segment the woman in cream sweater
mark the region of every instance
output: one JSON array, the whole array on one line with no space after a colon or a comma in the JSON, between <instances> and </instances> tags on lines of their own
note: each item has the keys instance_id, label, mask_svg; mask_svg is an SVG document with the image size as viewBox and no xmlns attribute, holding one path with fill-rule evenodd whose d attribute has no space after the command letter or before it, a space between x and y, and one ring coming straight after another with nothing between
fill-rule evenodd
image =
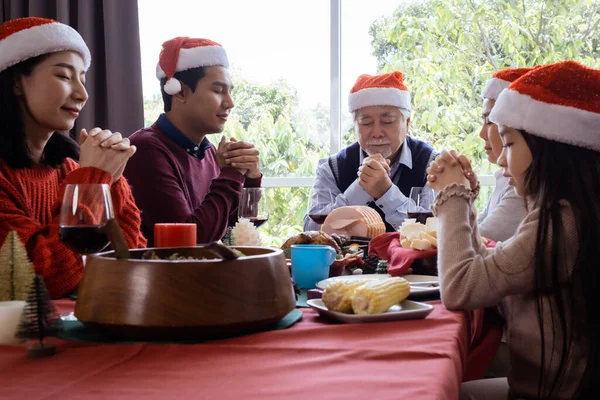
<instances>
[{"instance_id":1,"label":"woman in cream sweater","mask_svg":"<svg viewBox=\"0 0 600 400\"><path fill-rule=\"evenodd\" d=\"M506 318L510 365L509 377L465 383L461 390L461 399L600 399L600 298L597 285L600 280L597 255L600 244L600 72L572 61L566 61L535 69L514 82L501 93L490 115L490 120L498 125L504 148L497 163L506 170L517 193L526 199L529 212L513 237L492 249L482 246L473 205L473 192L461 166L447 161L453 157L447 152L431 165L428 178L430 186L440 191L434 209L439 221L438 229L439 243L438 253L442 300L448 309L474 309L499 304Z\"/></svg>"},{"instance_id":2,"label":"woman in cream sweater","mask_svg":"<svg viewBox=\"0 0 600 400\"><path fill-rule=\"evenodd\" d=\"M524 199L516 194L513 186L508 184L509 178L504 175L504 171L500 169L494 173L495 183L493 191L485 208L479 214L477 220L481 235L497 242L502 241L512 237L527 213ZM482 113L483 125L478 136L485 142L484 150L490 163L496 164L502 150L502 144L497 125L490 121L489 116L501 91L508 87L510 83L532 70L532 68L510 68L496 72L487 83L482 93L483 102ZM472 184L477 182L474 172L470 180Z\"/></svg>"}]
</instances>

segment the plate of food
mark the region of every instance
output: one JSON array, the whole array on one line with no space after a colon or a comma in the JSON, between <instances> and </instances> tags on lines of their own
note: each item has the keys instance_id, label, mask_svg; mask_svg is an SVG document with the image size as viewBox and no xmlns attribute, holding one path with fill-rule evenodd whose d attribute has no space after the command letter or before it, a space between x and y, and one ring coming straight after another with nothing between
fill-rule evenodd
<instances>
[{"instance_id":1,"label":"plate of food","mask_svg":"<svg viewBox=\"0 0 600 400\"><path fill-rule=\"evenodd\" d=\"M439 293L439 281L437 276L410 274L408 274L401 277L407 280L410 286L410 296L412 297L428 295ZM361 275L347 275L328 278L318 282L316 285L319 289L324 290L332 283L342 281L366 281L389 278L390 274L365 274Z\"/></svg>"},{"instance_id":2,"label":"plate of food","mask_svg":"<svg viewBox=\"0 0 600 400\"><path fill-rule=\"evenodd\" d=\"M380 322L408 320L425 318L434 308L432 305L424 303L409 300L405 300L397 304L392 306L386 311L382 313L369 315L361 315L337 312L329 310L325 305L321 299L311 299L307 301L307 305L315 310L322 316L332 318L345 323L357 323Z\"/></svg>"},{"instance_id":3,"label":"plate of food","mask_svg":"<svg viewBox=\"0 0 600 400\"><path fill-rule=\"evenodd\" d=\"M399 277L382 276L378 279L369 279L365 280L353 279L338 279L326 286L321 299L312 299L307 301L307 305L315 310L321 315L331 317L343 322L350 323L377 322L425 318L433 309L432 305L406 300L410 292L410 285L406 279Z\"/></svg>"}]
</instances>

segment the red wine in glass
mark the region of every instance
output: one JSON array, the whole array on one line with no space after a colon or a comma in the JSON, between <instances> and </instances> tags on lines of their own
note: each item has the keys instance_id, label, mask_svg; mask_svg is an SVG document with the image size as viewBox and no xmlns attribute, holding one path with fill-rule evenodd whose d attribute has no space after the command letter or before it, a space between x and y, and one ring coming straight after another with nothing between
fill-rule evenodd
<instances>
[{"instance_id":1,"label":"red wine in glass","mask_svg":"<svg viewBox=\"0 0 600 400\"><path fill-rule=\"evenodd\" d=\"M99 252L107 246L110 242L103 229L109 219L114 217L110 187L106 184L67 184L62 201L59 225L59 238L69 247L80 254L87 254Z\"/></svg>"},{"instance_id":2,"label":"red wine in glass","mask_svg":"<svg viewBox=\"0 0 600 400\"><path fill-rule=\"evenodd\" d=\"M321 225L323 224L328 215L316 214L309 214L309 218L316 223L316 224Z\"/></svg>"},{"instance_id":3,"label":"red wine in glass","mask_svg":"<svg viewBox=\"0 0 600 400\"><path fill-rule=\"evenodd\" d=\"M407 212L408 218L415 218L418 223L426 224L426 219L433 216L433 212L431 211L431 207L434 201L434 193L432 189L427 187L412 187L410 194Z\"/></svg>"},{"instance_id":4,"label":"red wine in glass","mask_svg":"<svg viewBox=\"0 0 600 400\"><path fill-rule=\"evenodd\" d=\"M89 225L91 226L81 225L77 225L73 226L59 226L59 234L61 241L66 244L75 251L83 254L96 253L105 248L109 242L108 238L103 230L103 226Z\"/></svg>"},{"instance_id":5,"label":"red wine in glass","mask_svg":"<svg viewBox=\"0 0 600 400\"><path fill-rule=\"evenodd\" d=\"M268 199L266 193L265 188L243 188L238 208L238 218L244 218L250 220L254 225L257 228L264 224L268 220L269 216Z\"/></svg>"},{"instance_id":6,"label":"red wine in glass","mask_svg":"<svg viewBox=\"0 0 600 400\"><path fill-rule=\"evenodd\" d=\"M415 218L418 223L426 224L427 218L433 217L434 216L432 212L408 212L408 218Z\"/></svg>"},{"instance_id":7,"label":"red wine in glass","mask_svg":"<svg viewBox=\"0 0 600 400\"><path fill-rule=\"evenodd\" d=\"M317 188L313 187L310 192L307 210L307 215L315 224L322 225L330 212L335 198L330 189Z\"/></svg>"},{"instance_id":8,"label":"red wine in glass","mask_svg":"<svg viewBox=\"0 0 600 400\"><path fill-rule=\"evenodd\" d=\"M260 227L262 225L267 222L268 218L252 218L251 217L250 222L252 222L256 228Z\"/></svg>"}]
</instances>

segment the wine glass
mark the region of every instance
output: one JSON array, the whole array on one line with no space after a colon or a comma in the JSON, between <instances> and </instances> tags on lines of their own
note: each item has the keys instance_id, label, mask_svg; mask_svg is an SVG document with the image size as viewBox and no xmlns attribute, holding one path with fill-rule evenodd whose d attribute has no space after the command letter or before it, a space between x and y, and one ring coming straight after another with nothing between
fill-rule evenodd
<instances>
[{"instance_id":1,"label":"wine glass","mask_svg":"<svg viewBox=\"0 0 600 400\"><path fill-rule=\"evenodd\" d=\"M434 201L434 193L433 189L426 187L412 187L411 189L407 213L409 218L416 218L417 222L425 224L428 217L433 217L433 213L431 207Z\"/></svg>"},{"instance_id":2,"label":"wine glass","mask_svg":"<svg viewBox=\"0 0 600 400\"><path fill-rule=\"evenodd\" d=\"M268 199L266 193L265 188L243 188L238 209L238 217L250 220L257 228L264 224L269 218L269 214Z\"/></svg>"},{"instance_id":3,"label":"wine glass","mask_svg":"<svg viewBox=\"0 0 600 400\"><path fill-rule=\"evenodd\" d=\"M96 253L108 246L109 240L104 231L104 227L109 219L114 218L114 214L109 185L105 184L68 184L65 189L61 209L59 221L59 235L62 241L75 251L84 254Z\"/></svg>"},{"instance_id":4,"label":"wine glass","mask_svg":"<svg viewBox=\"0 0 600 400\"><path fill-rule=\"evenodd\" d=\"M330 189L316 188L312 187L307 212L309 218L319 225L323 224L330 211L331 211L329 206L334 203L334 199Z\"/></svg>"}]
</instances>

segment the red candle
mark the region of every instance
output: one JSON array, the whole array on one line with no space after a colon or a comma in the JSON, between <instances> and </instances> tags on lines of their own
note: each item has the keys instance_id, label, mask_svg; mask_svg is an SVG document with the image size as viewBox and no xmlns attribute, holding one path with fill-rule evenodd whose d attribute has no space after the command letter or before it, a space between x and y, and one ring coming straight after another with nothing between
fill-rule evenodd
<instances>
[{"instance_id":1,"label":"red candle","mask_svg":"<svg viewBox=\"0 0 600 400\"><path fill-rule=\"evenodd\" d=\"M195 223L158 223L154 225L154 247L188 247L196 245L197 227Z\"/></svg>"}]
</instances>

